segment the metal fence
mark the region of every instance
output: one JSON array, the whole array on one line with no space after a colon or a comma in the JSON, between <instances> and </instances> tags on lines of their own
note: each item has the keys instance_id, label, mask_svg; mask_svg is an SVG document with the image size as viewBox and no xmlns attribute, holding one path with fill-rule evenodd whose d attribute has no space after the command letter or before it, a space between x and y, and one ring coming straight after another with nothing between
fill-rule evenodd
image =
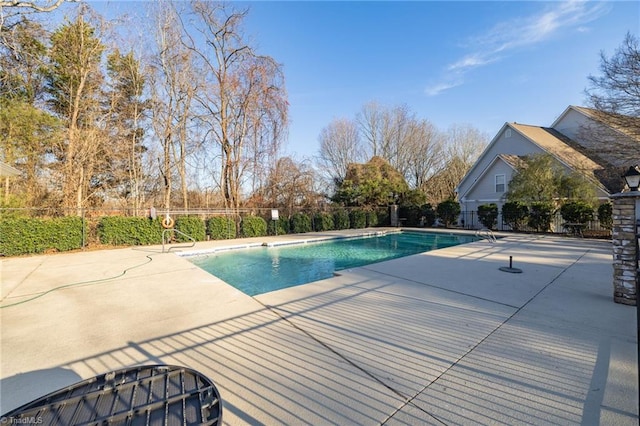
<instances>
[{"instance_id":1,"label":"metal fence","mask_svg":"<svg viewBox=\"0 0 640 426\"><path fill-rule=\"evenodd\" d=\"M610 236L610 228L602 225L598 219L597 214L594 212L594 219L580 226L580 230L584 235L595 236ZM465 229L480 229L485 227L479 220L477 211L464 211L460 213L459 225ZM549 232L554 233L572 233L575 229L575 225L568 225L559 212L557 212L552 218ZM497 219L496 231L512 231L511 227L505 223L500 212ZM523 232L537 232L537 230L525 225L518 231Z\"/></svg>"}]
</instances>

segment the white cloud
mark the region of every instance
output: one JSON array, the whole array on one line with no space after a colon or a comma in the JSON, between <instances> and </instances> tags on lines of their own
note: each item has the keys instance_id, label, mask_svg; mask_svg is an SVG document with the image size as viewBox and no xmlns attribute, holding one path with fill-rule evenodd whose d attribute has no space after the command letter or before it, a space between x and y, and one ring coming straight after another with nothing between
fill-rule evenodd
<instances>
[{"instance_id":1,"label":"white cloud","mask_svg":"<svg viewBox=\"0 0 640 426\"><path fill-rule=\"evenodd\" d=\"M542 12L526 17L521 17L498 23L484 34L479 35L467 41L466 45L472 51L446 67L448 73L454 72L458 81L455 85L447 82L450 78L445 79L445 82L434 85L433 88L445 87L441 90L427 89L426 93L430 96L434 96L449 88L463 84L463 75L473 69L499 61L525 48L531 47L544 42L557 35L565 29L574 29L580 32L584 32L584 25L597 19L607 12L610 6L603 3L593 3L581 0L570 0L550 3Z\"/></svg>"},{"instance_id":2,"label":"white cloud","mask_svg":"<svg viewBox=\"0 0 640 426\"><path fill-rule=\"evenodd\" d=\"M445 91L458 86L462 84L462 82L443 82L427 87L424 92L429 96L436 96L440 94Z\"/></svg>"}]
</instances>

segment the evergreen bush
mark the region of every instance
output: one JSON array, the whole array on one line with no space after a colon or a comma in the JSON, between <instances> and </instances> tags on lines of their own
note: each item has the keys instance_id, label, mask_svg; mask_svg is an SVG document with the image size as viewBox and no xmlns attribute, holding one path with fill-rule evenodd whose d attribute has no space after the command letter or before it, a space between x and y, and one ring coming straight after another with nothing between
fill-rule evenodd
<instances>
[{"instance_id":1,"label":"evergreen bush","mask_svg":"<svg viewBox=\"0 0 640 426\"><path fill-rule=\"evenodd\" d=\"M513 231L520 231L527 223L529 214L529 210L528 206L524 203L519 201L511 201L505 203L502 208L502 216L504 223L508 225Z\"/></svg>"},{"instance_id":2,"label":"evergreen bush","mask_svg":"<svg viewBox=\"0 0 640 426\"><path fill-rule=\"evenodd\" d=\"M110 216L100 218L97 229L99 240L102 244L121 245L140 245L161 244L163 229L161 225L161 218L155 219L136 217L130 217Z\"/></svg>"},{"instance_id":3,"label":"evergreen bush","mask_svg":"<svg viewBox=\"0 0 640 426\"><path fill-rule=\"evenodd\" d=\"M231 239L236 238L236 225L234 221L230 218L222 216L218 216L209 218L206 223L206 231L212 240Z\"/></svg>"},{"instance_id":4,"label":"evergreen bush","mask_svg":"<svg viewBox=\"0 0 640 426\"><path fill-rule=\"evenodd\" d=\"M404 219L402 222L402 225L413 227L417 227L420 223L421 211L420 207L415 205L409 206L401 206L399 209L399 218Z\"/></svg>"},{"instance_id":5,"label":"evergreen bush","mask_svg":"<svg viewBox=\"0 0 640 426\"><path fill-rule=\"evenodd\" d=\"M263 236L267 235L267 222L262 217L256 216L247 216L242 218L240 231L241 237L256 237Z\"/></svg>"},{"instance_id":6,"label":"evergreen bush","mask_svg":"<svg viewBox=\"0 0 640 426\"><path fill-rule=\"evenodd\" d=\"M312 232L312 227L311 218L307 214L299 212L294 214L291 218L290 222L291 222L290 228L292 233L303 233Z\"/></svg>"},{"instance_id":7,"label":"evergreen bush","mask_svg":"<svg viewBox=\"0 0 640 426\"><path fill-rule=\"evenodd\" d=\"M428 227L432 227L434 225L436 218L436 212L433 207L430 203L426 203L428 204L424 204L421 208L422 217L424 218L423 225L424 226Z\"/></svg>"},{"instance_id":8,"label":"evergreen bush","mask_svg":"<svg viewBox=\"0 0 640 426\"><path fill-rule=\"evenodd\" d=\"M593 220L594 214L593 206L586 202L582 201L571 201L562 205L560 209L560 213L564 221L570 223L575 223L584 224L592 220Z\"/></svg>"},{"instance_id":9,"label":"evergreen bush","mask_svg":"<svg viewBox=\"0 0 640 426\"><path fill-rule=\"evenodd\" d=\"M267 223L267 228L268 235L287 235L290 231L290 220L286 218L281 217L276 221L269 219L264 219Z\"/></svg>"},{"instance_id":10,"label":"evergreen bush","mask_svg":"<svg viewBox=\"0 0 640 426\"><path fill-rule=\"evenodd\" d=\"M612 203L608 202L599 205L597 211L598 217L601 227L611 230L612 228Z\"/></svg>"},{"instance_id":11,"label":"evergreen bush","mask_svg":"<svg viewBox=\"0 0 640 426\"><path fill-rule=\"evenodd\" d=\"M489 204L485 204L478 206L478 217L479 221L483 224L483 226L489 229L494 229L497 223L498 213L498 207L494 202Z\"/></svg>"},{"instance_id":12,"label":"evergreen bush","mask_svg":"<svg viewBox=\"0 0 640 426\"><path fill-rule=\"evenodd\" d=\"M533 202L530 207L529 213L528 224L531 227L535 229L539 232L546 232L550 230L551 223L554 213L554 208L553 204L546 202Z\"/></svg>"},{"instance_id":13,"label":"evergreen bush","mask_svg":"<svg viewBox=\"0 0 640 426\"><path fill-rule=\"evenodd\" d=\"M357 209L353 209L349 214L350 228L355 229L361 229L366 227L366 214L363 210Z\"/></svg>"},{"instance_id":14,"label":"evergreen bush","mask_svg":"<svg viewBox=\"0 0 640 426\"><path fill-rule=\"evenodd\" d=\"M202 241L206 240L206 229L204 221L200 217L194 216L179 216L175 221L175 228L182 233L176 233L176 240L180 242L186 242L191 241L187 236L180 234L183 233L198 241Z\"/></svg>"},{"instance_id":15,"label":"evergreen bush","mask_svg":"<svg viewBox=\"0 0 640 426\"><path fill-rule=\"evenodd\" d=\"M313 220L314 230L318 232L333 230L334 228L334 217L332 214L324 212L319 212L314 215Z\"/></svg>"},{"instance_id":16,"label":"evergreen bush","mask_svg":"<svg viewBox=\"0 0 640 426\"><path fill-rule=\"evenodd\" d=\"M337 231L338 230L348 229L350 225L349 213L347 211L343 210L337 210L334 214L334 227Z\"/></svg>"},{"instance_id":17,"label":"evergreen bush","mask_svg":"<svg viewBox=\"0 0 640 426\"><path fill-rule=\"evenodd\" d=\"M48 250L67 251L82 248L83 244L83 220L79 217L68 217L48 219L41 219L22 217L4 218L0 219L0 254L7 256L26 254L42 253Z\"/></svg>"},{"instance_id":18,"label":"evergreen bush","mask_svg":"<svg viewBox=\"0 0 640 426\"><path fill-rule=\"evenodd\" d=\"M376 211L377 217L377 226L390 226L390 217L389 208L381 208Z\"/></svg>"},{"instance_id":19,"label":"evergreen bush","mask_svg":"<svg viewBox=\"0 0 640 426\"><path fill-rule=\"evenodd\" d=\"M443 223L447 228L456 223L461 211L460 204L456 201L451 199L442 202L437 205L437 216L441 219Z\"/></svg>"},{"instance_id":20,"label":"evergreen bush","mask_svg":"<svg viewBox=\"0 0 640 426\"><path fill-rule=\"evenodd\" d=\"M376 211L375 210L371 210L366 212L366 226L369 227L374 227L378 226L378 215Z\"/></svg>"}]
</instances>

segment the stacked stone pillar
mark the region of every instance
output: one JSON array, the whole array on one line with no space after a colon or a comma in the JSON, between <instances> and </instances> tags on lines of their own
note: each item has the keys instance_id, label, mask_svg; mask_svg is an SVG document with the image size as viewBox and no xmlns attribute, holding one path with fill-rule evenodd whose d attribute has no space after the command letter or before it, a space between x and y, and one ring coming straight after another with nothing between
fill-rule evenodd
<instances>
[{"instance_id":1,"label":"stacked stone pillar","mask_svg":"<svg viewBox=\"0 0 640 426\"><path fill-rule=\"evenodd\" d=\"M613 254L613 274L614 302L630 305L636 305L638 298L638 244L637 235L640 217L640 191L629 192L612 195L613 205L613 226L612 230Z\"/></svg>"}]
</instances>

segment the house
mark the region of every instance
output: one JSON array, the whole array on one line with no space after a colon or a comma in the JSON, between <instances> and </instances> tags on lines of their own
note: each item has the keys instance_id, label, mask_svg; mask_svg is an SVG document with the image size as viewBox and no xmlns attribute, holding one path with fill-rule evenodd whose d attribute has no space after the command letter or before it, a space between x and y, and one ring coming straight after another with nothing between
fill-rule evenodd
<instances>
[{"instance_id":1,"label":"house","mask_svg":"<svg viewBox=\"0 0 640 426\"><path fill-rule=\"evenodd\" d=\"M506 122L456 188L463 215L464 225L468 227L480 226L477 221L470 220L469 213L476 212L479 205L490 203L494 203L501 207L504 203L510 180L523 156L541 153L547 153L553 156L564 168L567 172L578 171L593 184L596 195L602 201L608 200L611 194L619 192L623 189L622 175L631 165L640 164L640 119L636 118L607 114L588 108L570 105L554 122L550 127L545 127Z\"/></svg>"}]
</instances>

